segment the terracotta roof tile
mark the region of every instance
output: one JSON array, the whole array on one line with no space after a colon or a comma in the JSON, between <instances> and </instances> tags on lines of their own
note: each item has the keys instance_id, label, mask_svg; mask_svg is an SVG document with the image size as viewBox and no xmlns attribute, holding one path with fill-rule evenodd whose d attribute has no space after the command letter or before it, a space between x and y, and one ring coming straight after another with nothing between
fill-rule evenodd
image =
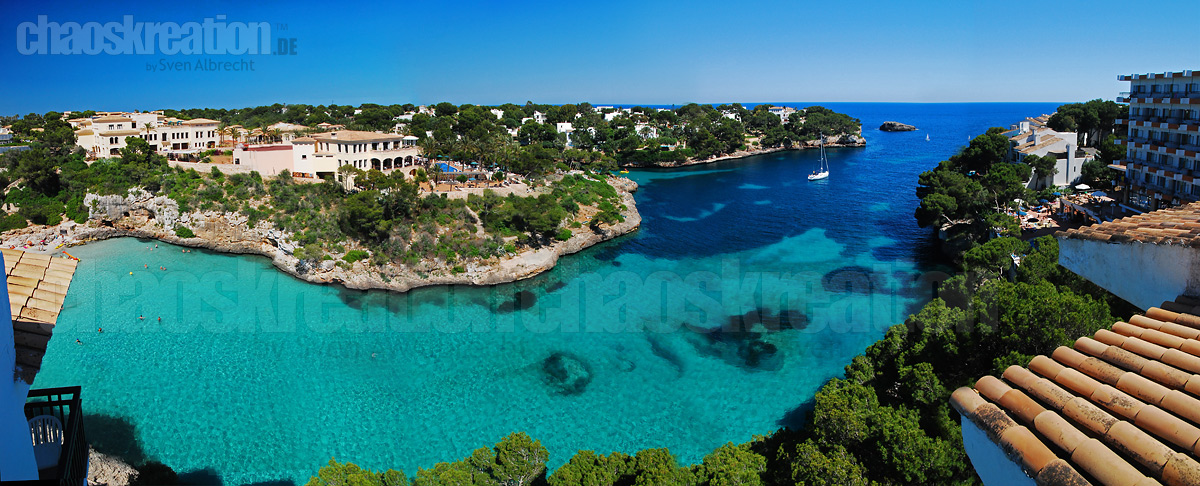
<instances>
[{"instance_id":1,"label":"terracotta roof tile","mask_svg":"<svg viewBox=\"0 0 1200 486\"><path fill-rule=\"evenodd\" d=\"M1026 367L1010 366L1000 378L985 376L976 381L975 390L961 389L952 394L952 401L963 416L976 422L1041 484L1071 484L1071 472L1082 473L1101 484L1200 484L1200 357L1200 318L1180 310L1200 309L1200 298L1181 298L1105 330L1077 339L1073 347L1059 347L1049 356L1035 356ZM1166 221L1165 226L1192 228L1181 221ZM1160 230L1127 237L1163 234ZM1069 472L1057 477L1060 467ZM1061 454L1056 458L1046 446Z\"/></svg>"},{"instance_id":2,"label":"terracotta roof tile","mask_svg":"<svg viewBox=\"0 0 1200 486\"><path fill-rule=\"evenodd\" d=\"M1187 205L1145 213L1083 228L1073 229L1060 233L1061 237L1113 242L1141 241L1146 243L1161 244L1188 245L1195 241L1200 241L1200 229L1195 228L1194 223L1200 222L1200 202Z\"/></svg>"},{"instance_id":3,"label":"terracotta roof tile","mask_svg":"<svg viewBox=\"0 0 1200 486\"><path fill-rule=\"evenodd\" d=\"M1035 479L1037 485L1076 486L1083 486L1092 484L1081 475L1066 461L1062 459L1057 459L1049 463L1038 474Z\"/></svg>"},{"instance_id":4,"label":"terracotta roof tile","mask_svg":"<svg viewBox=\"0 0 1200 486\"><path fill-rule=\"evenodd\" d=\"M58 259L45 255L5 249L3 254L17 357L17 375L30 384L39 368L75 269L75 261L65 264Z\"/></svg>"}]
</instances>

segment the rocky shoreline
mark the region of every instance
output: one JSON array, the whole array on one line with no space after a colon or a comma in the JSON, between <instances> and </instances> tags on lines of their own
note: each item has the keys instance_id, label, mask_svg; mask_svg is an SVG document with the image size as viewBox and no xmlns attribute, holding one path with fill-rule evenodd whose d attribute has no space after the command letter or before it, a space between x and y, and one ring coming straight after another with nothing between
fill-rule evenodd
<instances>
[{"instance_id":1,"label":"rocky shoreline","mask_svg":"<svg viewBox=\"0 0 1200 486\"><path fill-rule=\"evenodd\" d=\"M211 211L180 212L176 202L164 196L152 196L144 192L133 192L127 196L98 196L90 193L84 200L90 211L88 224L64 223L54 227L33 227L6 233L4 242L34 240L50 235L59 236L66 247L117 237L133 237L158 240L177 245L226 253L260 255L270 259L276 268L299 279L318 284L339 284L351 289L376 289L403 292L420 287L438 285L493 285L527 279L553 268L561 256L572 254L594 245L634 231L640 227L641 220L632 193L638 188L636 183L626 178L614 178L609 181L619 193L626 208L622 213L625 220L612 225L602 225L597 232L585 226L576 230L571 238L537 248L526 248L512 256L460 263L464 271L456 273L451 265L441 261L424 261L416 265L389 265L377 267L364 260L352 263L349 268L338 267L334 260L316 261L301 260L292 255L298 245L289 233L278 230L268 221L260 221L252 227L248 226L246 217L242 214ZM196 233L194 238L180 238L173 229L182 224ZM57 253L63 248L43 247L18 248L41 253Z\"/></svg>"},{"instance_id":2,"label":"rocky shoreline","mask_svg":"<svg viewBox=\"0 0 1200 486\"><path fill-rule=\"evenodd\" d=\"M812 149L819 148L819 141L812 140L796 146L788 147L776 147L753 150L740 150L729 154L703 159L690 158L682 162L667 164L651 164L647 165L637 164L626 164L620 166L623 168L677 168L696 165L708 164L723 161L734 160L759 155L769 154L783 151ZM826 148L864 147L866 143L860 132L850 135L844 134L839 136L836 142L829 142L825 144ZM843 141L846 137L850 140Z\"/></svg>"}]
</instances>

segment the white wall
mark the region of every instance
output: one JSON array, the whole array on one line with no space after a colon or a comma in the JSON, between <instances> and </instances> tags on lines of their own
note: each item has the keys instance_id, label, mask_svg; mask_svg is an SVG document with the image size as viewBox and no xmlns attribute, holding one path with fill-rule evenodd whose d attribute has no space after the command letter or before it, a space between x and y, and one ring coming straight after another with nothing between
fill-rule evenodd
<instances>
[{"instance_id":1,"label":"white wall","mask_svg":"<svg viewBox=\"0 0 1200 486\"><path fill-rule=\"evenodd\" d=\"M24 414L24 406L28 397L29 385L18 379L14 379L14 372L16 355L11 317L6 311L0 321L0 475L5 481L32 480L38 479L38 473L32 447L32 442L27 421ZM5 281L0 281L0 287L7 295L7 285ZM0 255L0 263L4 257Z\"/></svg>"},{"instance_id":2,"label":"white wall","mask_svg":"<svg viewBox=\"0 0 1200 486\"><path fill-rule=\"evenodd\" d=\"M1142 309L1159 306L1165 301L1171 301L1183 294L1195 295L1200 289L1200 261L1197 250L1182 246L1133 242L1119 244L1080 239L1059 239L1060 256L1059 261L1061 265Z\"/></svg>"},{"instance_id":3,"label":"white wall","mask_svg":"<svg viewBox=\"0 0 1200 486\"><path fill-rule=\"evenodd\" d=\"M1007 456L1001 447L990 439L985 432L976 426L970 419L964 418L962 422L962 434L964 447L970 459L971 465L982 480L985 486L1035 486L1035 481L1027 475L1019 465Z\"/></svg>"}]
</instances>

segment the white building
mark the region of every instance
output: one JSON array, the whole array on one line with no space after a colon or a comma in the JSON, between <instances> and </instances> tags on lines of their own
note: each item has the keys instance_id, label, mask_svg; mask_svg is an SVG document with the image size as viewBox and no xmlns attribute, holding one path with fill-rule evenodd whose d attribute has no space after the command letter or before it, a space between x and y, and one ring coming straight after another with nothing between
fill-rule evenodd
<instances>
[{"instance_id":1,"label":"white building","mask_svg":"<svg viewBox=\"0 0 1200 486\"><path fill-rule=\"evenodd\" d=\"M1131 82L1130 92L1122 93L1117 102L1129 103L1129 113L1117 123L1127 125L1127 138L1117 141L1126 147L1126 157L1113 167L1126 173L1125 180L1129 186L1127 203L1141 209L1152 210L1200 200L1200 143L1200 72L1187 70L1178 72L1156 73L1118 76L1118 80Z\"/></svg>"},{"instance_id":2,"label":"white building","mask_svg":"<svg viewBox=\"0 0 1200 486\"><path fill-rule=\"evenodd\" d=\"M159 112L144 113L106 113L87 118L70 119L69 123L76 128L77 145L85 149L93 159L120 155L121 149L127 146L125 138L135 136L144 139L159 153L168 155L191 154L214 148L219 144L218 121L200 118L189 120L165 117Z\"/></svg>"},{"instance_id":3,"label":"white building","mask_svg":"<svg viewBox=\"0 0 1200 486\"><path fill-rule=\"evenodd\" d=\"M1078 149L1076 132L1058 132L1044 125L1049 118L1049 114L1035 118L1029 118L1020 122L1003 134L1009 138L1010 145L1007 157L1010 163L1021 163L1028 155L1045 156L1054 156L1057 160L1057 174L1039 178L1035 173L1027 182L1027 187L1035 190L1054 186L1063 187L1076 184L1082 175L1082 167L1085 162L1095 159L1093 155Z\"/></svg>"},{"instance_id":4,"label":"white building","mask_svg":"<svg viewBox=\"0 0 1200 486\"><path fill-rule=\"evenodd\" d=\"M315 149L313 154L312 171L317 174L328 173L336 173L339 168L347 165L364 171L373 169L386 172L391 170L413 167L418 161L420 150L416 145L417 137L372 132L349 130L341 130L313 135ZM415 169L404 171L409 176Z\"/></svg>"},{"instance_id":5,"label":"white building","mask_svg":"<svg viewBox=\"0 0 1200 486\"><path fill-rule=\"evenodd\" d=\"M538 123L545 123L546 121L546 115L542 113L539 111L535 111L533 115L533 119Z\"/></svg>"},{"instance_id":6,"label":"white building","mask_svg":"<svg viewBox=\"0 0 1200 486\"><path fill-rule=\"evenodd\" d=\"M768 108L769 112L779 117L784 124L788 123L790 115L791 115L797 112L794 108L786 107L773 106Z\"/></svg>"},{"instance_id":7,"label":"white building","mask_svg":"<svg viewBox=\"0 0 1200 486\"><path fill-rule=\"evenodd\" d=\"M640 123L635 125L635 132L644 140L658 137L658 133L657 128L648 124Z\"/></svg>"},{"instance_id":8,"label":"white building","mask_svg":"<svg viewBox=\"0 0 1200 486\"><path fill-rule=\"evenodd\" d=\"M498 120L503 118L504 113L503 110L493 108L489 110Z\"/></svg>"}]
</instances>

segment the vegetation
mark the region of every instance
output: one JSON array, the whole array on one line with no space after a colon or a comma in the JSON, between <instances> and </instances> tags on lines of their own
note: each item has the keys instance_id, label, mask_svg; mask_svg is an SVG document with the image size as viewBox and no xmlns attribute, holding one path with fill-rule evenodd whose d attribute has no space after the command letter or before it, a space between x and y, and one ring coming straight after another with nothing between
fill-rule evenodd
<instances>
[{"instance_id":1,"label":"vegetation","mask_svg":"<svg viewBox=\"0 0 1200 486\"><path fill-rule=\"evenodd\" d=\"M221 211L242 214L250 228L264 221L293 234L300 246L295 256L309 264L340 253L342 262L366 261L381 272L391 271L390 264L416 264L434 259L459 270L463 261L485 259L514 253L522 246L543 246L572 233L568 226L612 224L623 220L621 197L601 173L577 172L561 176L537 171L531 184L542 187L538 196L499 196L489 190L465 200L438 195L420 196L417 181L406 180L398 171L388 176L377 170L364 171L344 166L342 176L354 178L352 187L330 180L317 184L296 183L288 172L264 180L257 172L225 174L216 166L205 172L173 168L141 137L128 137L120 156L85 164L83 152L74 148L74 134L57 113L22 118L25 127L46 127L44 132L27 130L33 136L43 135L47 138L34 140L31 150L0 155L0 182L22 181L4 195L3 201L21 208L0 222L7 229L24 227L26 219L36 224L58 224L64 216L83 223L89 211L82 205L86 193L126 195L134 187L175 200L182 211ZM190 227L169 228L182 238L195 237ZM530 165L525 169L551 170Z\"/></svg>"},{"instance_id":2,"label":"vegetation","mask_svg":"<svg viewBox=\"0 0 1200 486\"><path fill-rule=\"evenodd\" d=\"M826 135L856 134L860 128L859 120L815 105L794 113L786 125L763 104L749 110L738 103L720 106L689 104L671 110L636 106L625 111L612 108L597 109L588 103L556 105L527 103L523 105L505 104L493 107L466 104L458 106L443 102L417 114L418 107L410 104L342 106L336 105L279 104L238 109L202 109L164 110L165 116L187 119L200 117L217 120L224 126L263 127L282 122L314 127L321 123L342 125L349 129L390 132L395 130L418 137L418 144L429 158L442 157L500 167L509 172L526 175L544 173L557 168L611 170L619 164L638 165L673 164L692 158L704 159L748 148L787 147ZM556 123L571 123L572 133L559 133ZM547 123L537 123L533 118L540 113Z\"/></svg>"},{"instance_id":3,"label":"vegetation","mask_svg":"<svg viewBox=\"0 0 1200 486\"><path fill-rule=\"evenodd\" d=\"M961 152L942 162L934 169L920 174L916 193L922 201L914 214L920 227L943 229L947 232L947 243L952 248L967 248L986 239L999 228L1002 234L1016 222L1002 211L1016 199L1029 199L1032 193L1024 186L1035 170L1031 163L1037 165L1038 170L1047 170L1044 158L1027 158L1021 163L1014 164L1003 161L1010 144L1000 128L991 128L986 133L975 138Z\"/></svg>"},{"instance_id":4,"label":"vegetation","mask_svg":"<svg viewBox=\"0 0 1200 486\"><path fill-rule=\"evenodd\" d=\"M1078 132L1078 146L1083 147L1095 146L1106 140L1107 136L1113 134L1116 119L1120 118L1127 110L1126 106L1110 101L1097 99L1082 103L1066 104L1059 106L1055 114L1050 117L1046 125L1052 129L1062 132Z\"/></svg>"}]
</instances>

